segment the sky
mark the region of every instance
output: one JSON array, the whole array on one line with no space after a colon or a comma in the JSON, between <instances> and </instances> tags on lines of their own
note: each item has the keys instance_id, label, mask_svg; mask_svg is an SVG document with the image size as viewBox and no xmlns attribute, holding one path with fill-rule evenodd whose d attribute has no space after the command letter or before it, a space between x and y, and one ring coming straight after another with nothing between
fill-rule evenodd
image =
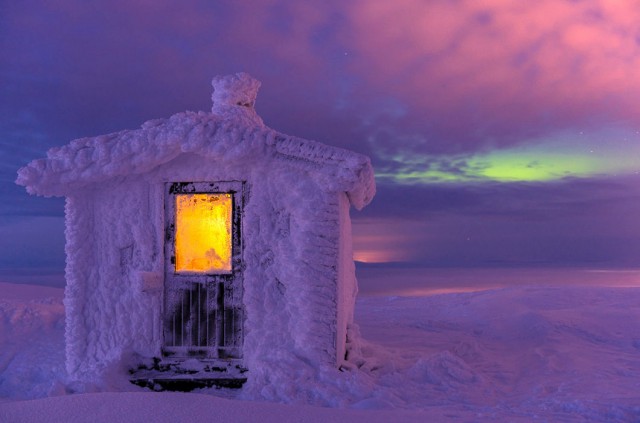
<instances>
[{"instance_id":1,"label":"sky","mask_svg":"<svg viewBox=\"0 0 640 423\"><path fill-rule=\"evenodd\" d=\"M211 77L244 71L263 82L255 108L267 125L279 131L368 154L375 169L378 193L371 205L361 212L352 212L356 260L369 263L400 263L404 266L457 267L527 267L640 268L640 77L640 8L631 0L541 0L534 2L498 0L366 0L309 2L294 0L270 0L251 2L190 0L172 1L117 0L106 2L25 0L0 4L0 272L62 272L64 264L63 199L33 198L14 183L17 169L72 139L139 127L144 121L188 110L210 110Z\"/></svg>"}]
</instances>

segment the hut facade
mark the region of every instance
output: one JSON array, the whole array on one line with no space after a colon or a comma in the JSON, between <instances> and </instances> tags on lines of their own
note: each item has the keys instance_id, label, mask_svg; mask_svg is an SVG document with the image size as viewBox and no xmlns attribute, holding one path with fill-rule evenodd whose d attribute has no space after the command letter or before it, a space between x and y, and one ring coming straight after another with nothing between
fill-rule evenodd
<instances>
[{"instance_id":1,"label":"hut facade","mask_svg":"<svg viewBox=\"0 0 640 423\"><path fill-rule=\"evenodd\" d=\"M30 194L66 197L66 362L69 375L79 380L94 380L111 363L128 353L139 361L134 378L244 380L255 374L266 377L282 363L300 361L338 368L346 359L357 288L351 243L350 208L362 209L374 197L375 187L370 159L360 154L279 133L265 126L253 108L260 83L245 73L213 78L212 112L186 112L144 123L140 129L75 140L20 169L17 180Z\"/></svg>"}]
</instances>

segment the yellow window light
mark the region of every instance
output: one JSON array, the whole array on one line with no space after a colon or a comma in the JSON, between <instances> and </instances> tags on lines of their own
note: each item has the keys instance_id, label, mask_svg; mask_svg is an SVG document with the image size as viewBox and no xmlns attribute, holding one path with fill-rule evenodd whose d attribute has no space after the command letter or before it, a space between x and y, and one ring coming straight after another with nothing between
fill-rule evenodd
<instances>
[{"instance_id":1,"label":"yellow window light","mask_svg":"<svg viewBox=\"0 0 640 423\"><path fill-rule=\"evenodd\" d=\"M230 194L206 194L179 194L175 196L176 221L175 244L175 272L220 273L226 273L231 272L232 236L232 198Z\"/></svg>"}]
</instances>

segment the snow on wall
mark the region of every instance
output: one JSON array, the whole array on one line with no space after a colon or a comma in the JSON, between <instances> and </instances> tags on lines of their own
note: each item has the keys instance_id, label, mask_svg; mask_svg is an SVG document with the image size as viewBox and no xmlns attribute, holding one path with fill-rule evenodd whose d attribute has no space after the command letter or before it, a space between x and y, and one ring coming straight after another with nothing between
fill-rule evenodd
<instances>
[{"instance_id":1,"label":"snow on wall","mask_svg":"<svg viewBox=\"0 0 640 423\"><path fill-rule=\"evenodd\" d=\"M77 357L83 356L86 352L86 340L88 330L84 321L81 317L84 311L84 306L87 296L87 286L84 282L92 279L93 265L93 259L92 248L85 248L92 241L89 234L93 233L92 216L85 211L90 205L90 199L85 196L68 196L65 203L65 239L66 264L65 271L66 283L64 304L66 313L65 337L66 341L66 358L73 357L71 360L67 359L67 371L71 374L77 373L80 367Z\"/></svg>"},{"instance_id":2,"label":"snow on wall","mask_svg":"<svg viewBox=\"0 0 640 423\"><path fill-rule=\"evenodd\" d=\"M340 234L339 248L338 277L339 281L337 295L337 346L336 350L337 354L337 364L340 364L348 358L347 343L348 338L352 339L356 334L352 332L354 321L354 310L356 298L358 290L357 281L355 277L355 264L353 260L352 237L352 230L349 212L350 207L348 197L343 193L339 193L340 222L339 226Z\"/></svg>"},{"instance_id":3,"label":"snow on wall","mask_svg":"<svg viewBox=\"0 0 640 423\"><path fill-rule=\"evenodd\" d=\"M295 378L291 369L307 368L316 372L316 367L334 368L344 355L344 340L337 340L346 335L346 326L352 319L355 296L355 269L340 263L351 261L351 256L340 258L341 219L344 231L348 204L345 194L325 193L312 178L295 168L276 167L269 161L249 162L247 166L239 166L237 162L215 163L198 156L185 155L145 175L109 181L86 190L79 204L69 199L67 208L70 227L67 231L69 260L66 302L69 311L67 330L67 364L69 373L79 379L90 379L126 351L133 351L144 356L159 356L161 344L159 332L161 291L144 292L138 280L139 272L162 273L163 186L165 180L246 180L250 191L244 212L244 305L246 309L244 360L251 373L246 391L276 399L286 393L273 389L290 385ZM350 251L350 238L342 241ZM84 224L78 224L78 216L84 216ZM336 353L337 342L342 350ZM279 378L283 383L272 383Z\"/></svg>"},{"instance_id":4,"label":"snow on wall","mask_svg":"<svg viewBox=\"0 0 640 423\"><path fill-rule=\"evenodd\" d=\"M111 361L118 359L124 350L134 350L144 355L153 356L159 353L159 336L158 323L160 307L159 298L147 295L141 289L138 272L151 269L159 259L158 248L158 234L151 216L158 215L158 209L150 210L148 184L128 180L125 189L113 183L84 190L77 196L68 198L66 206L66 244L67 256L65 306L67 310L66 338L67 344L67 371L78 379L89 379L95 377Z\"/></svg>"},{"instance_id":5,"label":"snow on wall","mask_svg":"<svg viewBox=\"0 0 640 423\"><path fill-rule=\"evenodd\" d=\"M50 150L46 159L36 160L20 170L17 182L36 195L66 195L67 283L65 301L67 312L67 369L71 376L84 381L99 376L103 368L130 350L144 356L159 356L162 344L162 290L157 281L162 281L164 265L164 187L167 182L247 181L243 221L243 276L245 316L244 362L251 374L243 392L248 396L275 399L309 394L318 387L308 382L332 374L344 358L347 329L352 323L357 286L352 258L349 207L361 208L370 202L376 190L369 158L338 148L284 135L266 127L252 109L259 83L242 74L214 80L213 113L187 112L143 124L142 129L77 140L63 147Z\"/></svg>"},{"instance_id":6,"label":"snow on wall","mask_svg":"<svg viewBox=\"0 0 640 423\"><path fill-rule=\"evenodd\" d=\"M268 385L280 371L280 377L290 380L293 363L299 368L311 364L335 367L336 359L335 347L337 302L339 226L340 212L337 193L325 192L319 182L300 169L283 164L274 156L273 161L260 157L250 160L222 162L212 165L207 159L191 156L184 156L148 175L149 179L166 180L170 176L179 180L245 180L249 191L244 209L243 229L245 270L243 275L244 295L243 302L246 308L244 360L251 373L247 387Z\"/></svg>"}]
</instances>

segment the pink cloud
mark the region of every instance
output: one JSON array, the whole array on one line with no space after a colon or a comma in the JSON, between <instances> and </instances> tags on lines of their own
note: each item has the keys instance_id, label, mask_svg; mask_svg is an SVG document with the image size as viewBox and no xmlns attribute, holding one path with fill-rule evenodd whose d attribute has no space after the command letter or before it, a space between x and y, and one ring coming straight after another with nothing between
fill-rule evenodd
<instances>
[{"instance_id":1,"label":"pink cloud","mask_svg":"<svg viewBox=\"0 0 640 423\"><path fill-rule=\"evenodd\" d=\"M506 127L515 121L532 124L553 121L584 124L594 120L613 118L638 123L640 84L637 74L640 64L640 30L636 27L640 19L640 9L634 1L572 1L544 0L533 2L518 2L498 0L437 1L401 0L396 2L362 1L353 4L349 11L352 24L343 35L360 53L360 61L353 63L353 71L362 75L373 85L386 87L392 93L425 114L447 119L500 119Z\"/></svg>"}]
</instances>

